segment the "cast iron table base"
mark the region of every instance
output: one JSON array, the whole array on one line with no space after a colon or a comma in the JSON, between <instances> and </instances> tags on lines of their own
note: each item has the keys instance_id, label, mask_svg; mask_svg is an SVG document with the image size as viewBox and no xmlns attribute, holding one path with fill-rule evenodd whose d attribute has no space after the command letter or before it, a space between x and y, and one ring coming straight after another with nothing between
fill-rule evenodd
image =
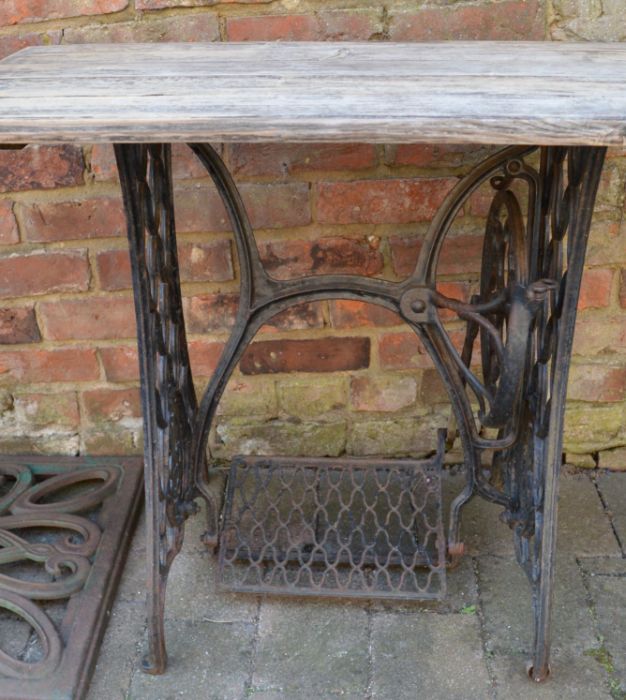
<instances>
[{"instance_id":1,"label":"cast iron table base","mask_svg":"<svg viewBox=\"0 0 626 700\"><path fill-rule=\"evenodd\" d=\"M343 298L375 303L399 314L424 344L448 392L465 460L465 487L451 505L447 536L447 558L452 562L463 553L459 521L463 507L475 494L503 506L503 518L512 529L518 561L527 573L532 588L535 634L529 673L536 682L549 674L550 618L554 571L557 499L566 388L581 277L594 202L606 149L602 147L509 147L485 160L455 186L432 221L413 274L401 282L345 275L324 275L284 281L273 280L264 270L241 197L221 158L208 144L189 144L215 183L230 218L239 258L241 289L237 320L212 378L199 402L194 391L185 334L177 257L169 145L161 144L115 146L127 215L137 321L144 418L148 553L150 575L148 597L149 648L143 667L149 673L162 673L166 665L163 617L168 570L182 544L185 520L196 511L194 500L200 496L207 500L212 524L209 539L217 543L220 506L213 497L208 482L207 439L221 395L236 364L260 327L280 311L300 302ZM486 220L479 293L466 304L437 292L436 273L442 245L457 214L481 184L490 183L494 197ZM457 352L439 318L441 309L451 310L467 323L463 351ZM470 369L473 349L480 338L480 377ZM493 455L489 469L482 465L485 450Z\"/></svg>"}]
</instances>

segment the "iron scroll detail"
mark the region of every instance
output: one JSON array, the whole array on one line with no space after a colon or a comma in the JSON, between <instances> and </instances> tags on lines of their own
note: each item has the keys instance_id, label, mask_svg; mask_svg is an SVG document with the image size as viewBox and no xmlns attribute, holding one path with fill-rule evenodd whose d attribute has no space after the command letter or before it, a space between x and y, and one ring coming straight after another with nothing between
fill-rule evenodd
<instances>
[{"instance_id":1,"label":"iron scroll detail","mask_svg":"<svg viewBox=\"0 0 626 700\"><path fill-rule=\"evenodd\" d=\"M116 153L127 214L138 331L144 422L149 555L149 649L144 669L155 674L164 671L166 660L162 613L168 569L182 542L185 518L193 511L193 498L205 497L213 518L208 540L218 542L219 509L210 492L206 456L208 436L221 395L236 364L260 327L276 314L298 303L341 298L370 302L398 313L424 344L447 390L465 460L466 484L450 508L447 538L447 557L453 560L463 553L460 531L461 508L476 494L503 506L503 518L512 527L519 561L529 574L535 603L535 649L532 674L538 681L548 674L550 600L555 541L556 478L560 461L565 390L586 241L605 148L510 147L490 156L456 184L433 219L413 273L400 282L349 275L325 275L278 281L265 271L240 194L220 155L207 144L189 144L212 178L229 216L239 257L241 295L236 321L213 376L199 401L195 399L187 349L177 264L169 146L157 145L116 145ZM456 217L474 193L485 184L492 192L483 241L479 291L467 302L445 296L436 286L441 249ZM440 317L443 309L454 312L466 324L464 347L456 349ZM494 455L488 469L481 464L486 450ZM472 360L479 353L478 372Z\"/></svg>"}]
</instances>

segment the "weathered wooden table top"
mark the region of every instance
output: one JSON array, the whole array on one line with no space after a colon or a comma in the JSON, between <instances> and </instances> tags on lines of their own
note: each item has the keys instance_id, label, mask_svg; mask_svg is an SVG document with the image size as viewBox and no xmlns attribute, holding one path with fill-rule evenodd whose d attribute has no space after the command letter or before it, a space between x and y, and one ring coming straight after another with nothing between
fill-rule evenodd
<instances>
[{"instance_id":1,"label":"weathered wooden table top","mask_svg":"<svg viewBox=\"0 0 626 700\"><path fill-rule=\"evenodd\" d=\"M626 44L523 42L358 43L301 43L274 43L71 45L27 48L0 62L0 143L200 141L345 141L575 145L626 145Z\"/></svg>"}]
</instances>

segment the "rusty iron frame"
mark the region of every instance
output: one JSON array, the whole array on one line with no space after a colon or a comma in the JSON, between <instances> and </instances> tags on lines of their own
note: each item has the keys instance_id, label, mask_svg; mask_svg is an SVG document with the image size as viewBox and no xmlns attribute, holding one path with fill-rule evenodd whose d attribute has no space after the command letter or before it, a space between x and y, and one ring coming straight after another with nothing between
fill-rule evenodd
<instances>
[{"instance_id":1,"label":"rusty iron frame","mask_svg":"<svg viewBox=\"0 0 626 700\"><path fill-rule=\"evenodd\" d=\"M86 693L142 500L142 460L135 458L10 457L0 455L0 484L3 488L0 500L0 606L26 623L31 630L22 656L0 650L0 698L27 700L52 700L59 697L80 699ZM43 604L52 600L64 606L61 620L52 620ZM26 562L37 565L41 575L34 576L21 568ZM40 649L39 658L30 658L29 651L37 636Z\"/></svg>"},{"instance_id":2,"label":"rusty iron frame","mask_svg":"<svg viewBox=\"0 0 626 700\"><path fill-rule=\"evenodd\" d=\"M447 541L448 556L453 563L464 553L459 529L462 507L476 494L502 506L515 540L517 555L531 582L535 625L534 653L529 673L538 682L549 674L550 620L555 552L556 512L566 386L583 264L594 202L606 149L598 147L510 147L491 156L458 181L432 220L413 273L400 282L346 275L324 275L279 281L269 276L263 266L246 211L234 181L216 150L205 144L189 144L213 180L229 216L238 252L241 290L236 322L213 375L199 403L194 392L185 336L177 258L169 145L161 144L119 144L115 148L127 216L139 343L144 424L150 582L148 594L149 648L144 663L145 672L162 673L166 665L163 613L168 570L182 543L185 519L194 512L193 498L205 497L212 517L208 540L217 545L220 507L209 488L206 450L209 431L228 379L249 343L262 325L279 312L301 302L343 298L373 303L398 313L423 342L447 390L465 460L466 484L450 508ZM437 267L442 247L455 219L479 186L490 185L494 195L485 228L480 291L468 304L445 296L436 290ZM458 353L441 322L440 309L451 310L468 324L463 350ZM471 358L480 337L480 376L472 369ZM489 470L482 467L481 456L487 449L494 455ZM476 416L471 402L480 406Z\"/></svg>"}]
</instances>

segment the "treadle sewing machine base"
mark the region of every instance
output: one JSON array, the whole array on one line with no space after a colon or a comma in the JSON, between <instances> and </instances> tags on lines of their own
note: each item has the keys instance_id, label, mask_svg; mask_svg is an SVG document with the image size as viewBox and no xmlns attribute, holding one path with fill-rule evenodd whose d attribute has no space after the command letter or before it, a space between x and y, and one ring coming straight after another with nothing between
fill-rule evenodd
<instances>
[{"instance_id":1,"label":"treadle sewing machine base","mask_svg":"<svg viewBox=\"0 0 626 700\"><path fill-rule=\"evenodd\" d=\"M185 520L196 511L195 498L205 498L210 514L209 543L219 544L221 583L240 590L378 596L438 597L445 592L445 566L463 554L460 528L462 507L476 495L501 505L515 542L517 559L526 572L532 589L535 632L529 675L539 682L549 674L550 624L556 543L556 517L566 389L578 298L593 208L607 146L626 145L626 45L516 42L445 42L440 44L330 43L155 45L37 47L24 50L0 63L0 143L114 143L127 219L137 326L144 426L148 572L148 651L142 667L156 675L166 669L164 614L166 584L171 564L182 546ZM345 298L372 303L396 313L420 339L447 390L455 422L448 426L448 440L459 439L464 459L464 484L443 514L441 500L442 447L429 461L367 462L243 457L231 466L223 517L209 478L208 436L222 395L237 363L261 326L278 313L298 303ZM401 281L336 274L277 281L264 268L240 193L220 156L208 143L237 141L486 144L507 146L458 179L432 220L413 272ZM240 299L236 320L215 371L201 398L196 396L189 359L178 269L170 142L187 142L213 180L230 220L239 262ZM454 221L481 185L492 192L484 229L479 289L467 304L436 289L439 257ZM444 309L466 323L462 349L455 346L441 321Z\"/></svg>"}]
</instances>

